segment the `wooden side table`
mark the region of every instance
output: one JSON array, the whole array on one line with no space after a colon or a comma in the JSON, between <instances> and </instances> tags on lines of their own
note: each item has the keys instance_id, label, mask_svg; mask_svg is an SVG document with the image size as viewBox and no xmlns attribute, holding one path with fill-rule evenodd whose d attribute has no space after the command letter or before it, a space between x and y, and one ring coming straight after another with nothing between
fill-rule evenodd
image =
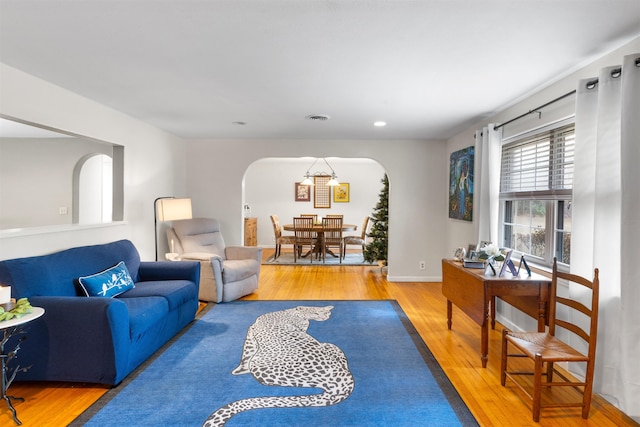
<instances>
[{"instance_id":1,"label":"wooden side table","mask_svg":"<svg viewBox=\"0 0 640 427\"><path fill-rule=\"evenodd\" d=\"M452 304L454 304L481 327L481 359L482 367L486 368L488 357L488 346L489 324L495 329L495 308L496 298L499 298L538 320L538 331L543 332L548 319L547 308L551 283L551 279L534 273L530 276L513 276L508 272L502 277L496 276L486 273L485 269L464 268L461 262L442 259L442 293L447 299L447 326L451 331L452 321Z\"/></svg>"},{"instance_id":2,"label":"wooden side table","mask_svg":"<svg viewBox=\"0 0 640 427\"><path fill-rule=\"evenodd\" d=\"M27 370L31 367L23 367L17 366L11 370L8 365L11 360L15 357L20 347L20 339L14 349L7 351L5 345L11 337L25 333L23 326L28 323L40 317L44 314L45 310L40 307L32 307L32 312L17 318L0 322L0 329L3 333L0 343L1 375L2 397L6 402L12 414L14 422L18 425L22 424L17 417L16 411L12 405L11 400L25 401L21 398L7 395L7 390L13 381L18 372Z\"/></svg>"},{"instance_id":3,"label":"wooden side table","mask_svg":"<svg viewBox=\"0 0 640 427\"><path fill-rule=\"evenodd\" d=\"M244 246L257 246L257 218L244 218Z\"/></svg>"}]
</instances>

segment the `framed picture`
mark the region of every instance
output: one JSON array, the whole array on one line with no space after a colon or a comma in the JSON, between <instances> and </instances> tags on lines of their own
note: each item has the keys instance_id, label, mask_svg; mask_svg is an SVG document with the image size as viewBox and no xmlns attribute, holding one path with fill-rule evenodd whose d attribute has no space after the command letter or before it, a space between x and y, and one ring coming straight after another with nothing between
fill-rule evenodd
<instances>
[{"instance_id":1,"label":"framed picture","mask_svg":"<svg viewBox=\"0 0 640 427\"><path fill-rule=\"evenodd\" d=\"M472 252L476 252L477 248L476 244L469 244L468 246L467 253L470 257L470 255Z\"/></svg>"},{"instance_id":2,"label":"framed picture","mask_svg":"<svg viewBox=\"0 0 640 427\"><path fill-rule=\"evenodd\" d=\"M450 157L449 209L449 218L468 221L472 221L473 213L474 177L474 147L472 146L461 150L453 152Z\"/></svg>"},{"instance_id":3,"label":"framed picture","mask_svg":"<svg viewBox=\"0 0 640 427\"><path fill-rule=\"evenodd\" d=\"M295 183L295 201L298 202L309 202L311 199L311 190L309 185L304 185L299 183Z\"/></svg>"},{"instance_id":4,"label":"framed picture","mask_svg":"<svg viewBox=\"0 0 640 427\"><path fill-rule=\"evenodd\" d=\"M322 175L318 176L314 176L314 208L331 208L331 186L326 185L331 178L331 176L327 175Z\"/></svg>"},{"instance_id":5,"label":"framed picture","mask_svg":"<svg viewBox=\"0 0 640 427\"><path fill-rule=\"evenodd\" d=\"M333 190L333 201L336 202L349 202L350 192L349 187L349 183L342 183L339 185L334 187Z\"/></svg>"},{"instance_id":6,"label":"framed picture","mask_svg":"<svg viewBox=\"0 0 640 427\"><path fill-rule=\"evenodd\" d=\"M499 273L498 276L501 277L503 276L505 272L507 267L511 261L512 250L511 250L509 251L508 251L503 262Z\"/></svg>"},{"instance_id":7,"label":"framed picture","mask_svg":"<svg viewBox=\"0 0 640 427\"><path fill-rule=\"evenodd\" d=\"M454 254L454 258L458 260L462 260L465 257L466 253L466 252L465 248L461 247L459 247L455 250Z\"/></svg>"}]
</instances>

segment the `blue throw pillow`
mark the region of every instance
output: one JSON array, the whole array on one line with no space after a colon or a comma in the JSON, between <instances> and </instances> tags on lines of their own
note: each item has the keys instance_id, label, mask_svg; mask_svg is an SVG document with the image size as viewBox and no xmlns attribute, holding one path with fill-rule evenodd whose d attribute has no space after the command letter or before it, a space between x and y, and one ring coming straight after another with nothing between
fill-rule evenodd
<instances>
[{"instance_id":1,"label":"blue throw pillow","mask_svg":"<svg viewBox=\"0 0 640 427\"><path fill-rule=\"evenodd\" d=\"M134 288L134 284L123 260L117 264L117 265L99 273L89 276L79 278L79 282L87 297L93 296L104 297L114 297L130 289Z\"/></svg>"}]
</instances>

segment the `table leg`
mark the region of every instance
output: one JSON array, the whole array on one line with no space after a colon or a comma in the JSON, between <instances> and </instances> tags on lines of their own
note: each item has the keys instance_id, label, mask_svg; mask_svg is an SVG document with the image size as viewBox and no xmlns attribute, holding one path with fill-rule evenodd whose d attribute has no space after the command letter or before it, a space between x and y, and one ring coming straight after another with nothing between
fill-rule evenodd
<instances>
[{"instance_id":1,"label":"table leg","mask_svg":"<svg viewBox=\"0 0 640 427\"><path fill-rule=\"evenodd\" d=\"M493 306L491 303L493 297L486 298L485 296L484 307L485 318L481 327L481 357L482 367L486 368L487 363L488 359L488 346L489 328L489 324L492 320L491 307Z\"/></svg>"},{"instance_id":2,"label":"table leg","mask_svg":"<svg viewBox=\"0 0 640 427\"><path fill-rule=\"evenodd\" d=\"M491 317L491 327L494 331L495 328L496 308L496 296L492 296L491 299L491 305L490 309Z\"/></svg>"},{"instance_id":3,"label":"table leg","mask_svg":"<svg viewBox=\"0 0 640 427\"><path fill-rule=\"evenodd\" d=\"M19 327L16 327L5 329L3 337L0 343L0 367L1 371L0 375L2 392L2 396L12 414L12 417L16 425L22 425L21 421L17 417L17 413L10 400L24 401L24 398L16 397L7 395L7 390L12 382L16 372L20 370L27 371L25 368L16 367L11 375L9 372L8 361L20 350L19 341L12 353L5 352L5 345L12 336L23 333L23 330Z\"/></svg>"},{"instance_id":4,"label":"table leg","mask_svg":"<svg viewBox=\"0 0 640 427\"><path fill-rule=\"evenodd\" d=\"M545 331L547 307L548 301L548 287L543 283L540 287L540 291L538 299L538 332L543 332Z\"/></svg>"},{"instance_id":5,"label":"table leg","mask_svg":"<svg viewBox=\"0 0 640 427\"><path fill-rule=\"evenodd\" d=\"M449 300L447 300L447 325L449 330L451 330L452 324L452 302Z\"/></svg>"},{"instance_id":6,"label":"table leg","mask_svg":"<svg viewBox=\"0 0 640 427\"><path fill-rule=\"evenodd\" d=\"M488 359L488 333L489 335L488 326L488 321L485 321L481 327L481 358L482 368L486 368L487 363Z\"/></svg>"}]
</instances>

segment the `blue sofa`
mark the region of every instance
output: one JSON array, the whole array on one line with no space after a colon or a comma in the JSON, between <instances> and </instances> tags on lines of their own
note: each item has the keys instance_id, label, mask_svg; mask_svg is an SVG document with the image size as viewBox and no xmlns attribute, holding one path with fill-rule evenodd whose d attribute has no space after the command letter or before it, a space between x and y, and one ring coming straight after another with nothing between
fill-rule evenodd
<instances>
[{"instance_id":1,"label":"blue sofa","mask_svg":"<svg viewBox=\"0 0 640 427\"><path fill-rule=\"evenodd\" d=\"M112 243L74 248L47 255L0 261L0 283L11 286L13 298L27 297L33 306L43 307L46 311L42 317L28 324L26 339L22 344L16 360L21 366L32 366L28 371L19 373L15 380L80 382L116 385L151 355L194 319L197 311L200 274L200 265L196 262L142 262L135 246L129 240L120 240ZM114 297L85 296L79 284L78 278L92 275L115 266L123 260L134 287Z\"/></svg>"}]
</instances>

